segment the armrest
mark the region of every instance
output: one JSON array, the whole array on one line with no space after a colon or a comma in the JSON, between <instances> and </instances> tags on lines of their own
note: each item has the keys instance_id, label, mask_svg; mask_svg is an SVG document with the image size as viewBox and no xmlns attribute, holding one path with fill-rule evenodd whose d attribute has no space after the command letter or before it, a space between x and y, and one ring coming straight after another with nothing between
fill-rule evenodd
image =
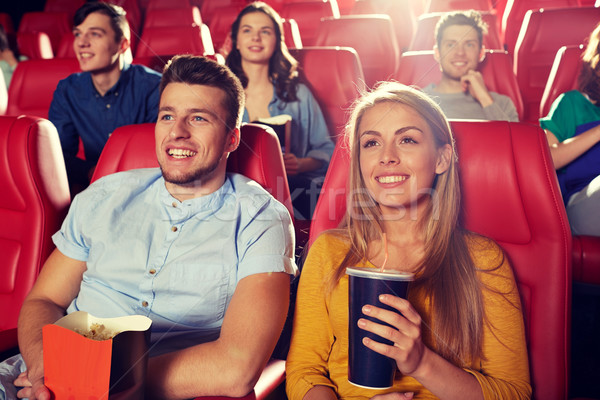
<instances>
[{"instance_id":1,"label":"armrest","mask_svg":"<svg viewBox=\"0 0 600 400\"><path fill-rule=\"evenodd\" d=\"M574 235L572 243L572 266L573 280L585 283L600 285L600 237L588 236L582 236Z\"/></svg>"}]
</instances>

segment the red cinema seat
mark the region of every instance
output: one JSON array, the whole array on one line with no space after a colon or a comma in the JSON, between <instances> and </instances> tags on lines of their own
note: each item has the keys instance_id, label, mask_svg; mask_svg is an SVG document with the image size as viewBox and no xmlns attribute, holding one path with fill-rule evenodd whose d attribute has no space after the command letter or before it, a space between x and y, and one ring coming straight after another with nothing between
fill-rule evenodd
<instances>
[{"instance_id":1,"label":"red cinema seat","mask_svg":"<svg viewBox=\"0 0 600 400\"><path fill-rule=\"evenodd\" d=\"M215 9L210 21L209 26L211 35L215 49L220 50L227 42L230 47L229 39L231 28L231 26L237 17L244 5L239 4L221 7ZM226 52L228 52L228 48Z\"/></svg>"},{"instance_id":2,"label":"red cinema seat","mask_svg":"<svg viewBox=\"0 0 600 400\"><path fill-rule=\"evenodd\" d=\"M298 25L294 19L290 18L291 19L282 19L284 40L288 49L296 48L297 49L302 49L303 45Z\"/></svg>"},{"instance_id":3,"label":"red cinema seat","mask_svg":"<svg viewBox=\"0 0 600 400\"><path fill-rule=\"evenodd\" d=\"M398 45L401 52L408 50L414 35L416 26L416 15L414 10L413 3L417 3L417 1L405 0L363 0L356 1L352 9L351 15L385 14L391 17Z\"/></svg>"},{"instance_id":4,"label":"red cinema seat","mask_svg":"<svg viewBox=\"0 0 600 400\"><path fill-rule=\"evenodd\" d=\"M15 34L14 25L11 17L9 13L4 12L0 12L0 25L2 25L5 31L5 33L10 34Z\"/></svg>"},{"instance_id":5,"label":"red cinema seat","mask_svg":"<svg viewBox=\"0 0 600 400\"><path fill-rule=\"evenodd\" d=\"M162 56L169 56L177 54L210 55L215 55L210 29L204 24L200 26L155 27L145 29L135 52L135 57Z\"/></svg>"},{"instance_id":6,"label":"red cinema seat","mask_svg":"<svg viewBox=\"0 0 600 400\"><path fill-rule=\"evenodd\" d=\"M470 230L492 238L501 245L513 267L520 291L524 313L533 393L533 399L564 400L567 396L569 352L571 281L571 234L544 132L538 127L530 124L499 121L455 121L451 123L456 140L462 189L464 226ZM335 150L314 215L310 233L311 243L324 230L336 227L345 213L349 155L347 147L340 140Z\"/></svg>"},{"instance_id":7,"label":"red cinema seat","mask_svg":"<svg viewBox=\"0 0 600 400\"><path fill-rule=\"evenodd\" d=\"M203 24L199 8L195 6L189 6L184 8L152 9L151 9L146 12L143 31L147 28L158 27L167 27L183 25L194 25L199 26Z\"/></svg>"},{"instance_id":8,"label":"red cinema seat","mask_svg":"<svg viewBox=\"0 0 600 400\"><path fill-rule=\"evenodd\" d=\"M523 117L524 112L523 103L515 75L512 70L512 61L510 56L506 51L498 50L486 50L486 56L483 62L480 63L479 70L481 73L488 90L496 92L510 97L516 108L520 121ZM408 85L414 85L423 88L429 84L438 82L441 78L441 72L438 64L434 57L433 49L428 51L422 51L406 52L401 55L398 71L394 78L401 83Z\"/></svg>"},{"instance_id":9,"label":"red cinema seat","mask_svg":"<svg viewBox=\"0 0 600 400\"><path fill-rule=\"evenodd\" d=\"M292 55L299 61L302 81L306 83L317 100L322 110L329 128L329 132L334 142L343 133L347 118L347 110L354 101L365 89L364 77L357 53L354 49L341 47L305 47L301 49L291 50Z\"/></svg>"},{"instance_id":10,"label":"red cinema seat","mask_svg":"<svg viewBox=\"0 0 600 400\"><path fill-rule=\"evenodd\" d=\"M2 257L0 274L0 353L16 346L16 335L17 319L22 303L33 285L44 262L54 248L51 237L60 227L70 203L70 197L63 157L58 134L54 126L47 120L30 116L10 117L0 117L0 185L2 192L0 199L0 253Z\"/></svg>"},{"instance_id":11,"label":"red cinema seat","mask_svg":"<svg viewBox=\"0 0 600 400\"><path fill-rule=\"evenodd\" d=\"M528 11L526 15L516 44L514 56L514 69L525 106L525 120L534 122L538 121L540 103L556 53L560 47L567 45L577 45L582 44L600 21L600 8L588 7L579 8L568 8ZM557 30L557 25L565 28Z\"/></svg>"},{"instance_id":12,"label":"red cinema seat","mask_svg":"<svg viewBox=\"0 0 600 400\"><path fill-rule=\"evenodd\" d=\"M483 11L489 11L493 9L492 0L427 0L426 9L425 7L427 13L436 12L444 12L460 10L466 10L471 9Z\"/></svg>"},{"instance_id":13,"label":"red cinema seat","mask_svg":"<svg viewBox=\"0 0 600 400\"><path fill-rule=\"evenodd\" d=\"M14 72L8 92L8 100L7 115L19 115L24 114L47 118L49 108L58 82L73 73L80 72L79 64L76 59L61 59L55 58L46 60L42 59L36 60L29 60L20 62Z\"/></svg>"},{"instance_id":14,"label":"red cinema seat","mask_svg":"<svg viewBox=\"0 0 600 400\"><path fill-rule=\"evenodd\" d=\"M320 1L302 1L284 2L280 13L281 17L287 19L292 18L297 22L302 40L303 46L312 46L316 45L317 37L320 26L320 22L322 18L340 18L339 10L335 1L322 0Z\"/></svg>"},{"instance_id":15,"label":"red cinema seat","mask_svg":"<svg viewBox=\"0 0 600 400\"><path fill-rule=\"evenodd\" d=\"M576 45L572 46L564 46L559 49L553 61L549 76L545 86L540 105L539 117L543 117L547 116L553 103L559 95L571 90L577 89L577 81L582 66L581 57L585 48L585 45Z\"/></svg>"},{"instance_id":16,"label":"red cinema seat","mask_svg":"<svg viewBox=\"0 0 600 400\"><path fill-rule=\"evenodd\" d=\"M377 81L388 80L397 70L400 53L391 19L388 15L355 16L343 16L339 18L325 18L321 20L316 41L316 46L341 46L354 48L358 54L362 67L367 87L372 87Z\"/></svg>"},{"instance_id":17,"label":"red cinema seat","mask_svg":"<svg viewBox=\"0 0 600 400\"><path fill-rule=\"evenodd\" d=\"M191 4L189 0L149 0L147 7L146 12L153 9L179 8L189 7Z\"/></svg>"},{"instance_id":18,"label":"red cinema seat","mask_svg":"<svg viewBox=\"0 0 600 400\"><path fill-rule=\"evenodd\" d=\"M54 57L54 53L52 49L52 45L47 34L43 32L19 32L17 35L17 45L19 54L25 56L29 59L50 59Z\"/></svg>"},{"instance_id":19,"label":"red cinema seat","mask_svg":"<svg viewBox=\"0 0 600 400\"><path fill-rule=\"evenodd\" d=\"M55 12L43 11L41 12L28 12L24 13L18 27L18 32L45 32L50 39L53 52L56 53L58 48L59 43L63 35L72 31L72 23L67 12Z\"/></svg>"},{"instance_id":20,"label":"red cinema seat","mask_svg":"<svg viewBox=\"0 0 600 400\"><path fill-rule=\"evenodd\" d=\"M575 7L579 7L579 0L528 0L524 1L520 0L507 0L502 16L502 20L500 32L502 41L509 53L514 55L516 42L525 16L528 10Z\"/></svg>"},{"instance_id":21,"label":"red cinema seat","mask_svg":"<svg viewBox=\"0 0 600 400\"><path fill-rule=\"evenodd\" d=\"M440 18L444 13L429 13L420 15L416 23L416 31L410 46L410 51L431 50L436 45L435 28ZM486 49L504 49L500 37L498 27L496 12L481 12L483 21L487 23L488 27L488 33L483 36L483 44Z\"/></svg>"},{"instance_id":22,"label":"red cinema seat","mask_svg":"<svg viewBox=\"0 0 600 400\"><path fill-rule=\"evenodd\" d=\"M81 7L85 2L85 0L46 0L44 6L44 12L66 12L69 17L71 21L77 9Z\"/></svg>"},{"instance_id":23,"label":"red cinema seat","mask_svg":"<svg viewBox=\"0 0 600 400\"><path fill-rule=\"evenodd\" d=\"M231 7L240 10L248 3L244 0L202 0L200 7L201 15L204 23L209 24L209 27L212 19L217 13L217 9L218 10L223 7Z\"/></svg>"}]
</instances>

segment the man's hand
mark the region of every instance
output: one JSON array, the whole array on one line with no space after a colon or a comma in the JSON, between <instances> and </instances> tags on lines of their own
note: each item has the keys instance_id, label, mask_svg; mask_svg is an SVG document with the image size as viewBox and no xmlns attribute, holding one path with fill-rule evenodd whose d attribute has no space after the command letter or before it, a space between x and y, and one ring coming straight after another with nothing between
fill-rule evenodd
<instances>
[{"instance_id":1,"label":"man's hand","mask_svg":"<svg viewBox=\"0 0 600 400\"><path fill-rule=\"evenodd\" d=\"M297 175L300 171L300 164L299 160L294 154L290 153L287 153L283 155L284 163L287 175L294 176L292 175Z\"/></svg>"},{"instance_id":2,"label":"man's hand","mask_svg":"<svg viewBox=\"0 0 600 400\"><path fill-rule=\"evenodd\" d=\"M472 96L480 103L482 107L487 107L493 103L493 99L489 93L485 84L482 76L480 72L473 70L469 70L466 74L461 77L461 83L463 91L467 92Z\"/></svg>"},{"instance_id":3,"label":"man's hand","mask_svg":"<svg viewBox=\"0 0 600 400\"><path fill-rule=\"evenodd\" d=\"M17 392L17 398L28 398L31 400L51 400L50 390L44 385L43 377L35 379L33 383L29 380L28 373L26 370L25 372L21 373L13 383L17 387L22 387L22 389Z\"/></svg>"}]
</instances>

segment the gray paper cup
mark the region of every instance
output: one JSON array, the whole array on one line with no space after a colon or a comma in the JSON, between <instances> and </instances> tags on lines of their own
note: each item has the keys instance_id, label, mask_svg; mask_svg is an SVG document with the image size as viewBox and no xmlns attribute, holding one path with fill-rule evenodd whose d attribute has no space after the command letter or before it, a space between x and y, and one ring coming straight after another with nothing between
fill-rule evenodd
<instances>
[{"instance_id":1,"label":"gray paper cup","mask_svg":"<svg viewBox=\"0 0 600 400\"><path fill-rule=\"evenodd\" d=\"M390 345L393 343L372 333L359 328L357 323L360 318L364 318L380 324L386 324L381 321L363 314L362 307L367 304L397 312L398 311L380 302L379 295L384 294L391 294L405 299L409 283L415 279L413 273L386 270L382 272L378 269L357 267L348 267L345 272L349 277L349 349L348 378L349 382L359 387L375 389L384 389L392 386L396 369L395 361L368 348L362 343L363 337L368 337L376 341Z\"/></svg>"}]
</instances>

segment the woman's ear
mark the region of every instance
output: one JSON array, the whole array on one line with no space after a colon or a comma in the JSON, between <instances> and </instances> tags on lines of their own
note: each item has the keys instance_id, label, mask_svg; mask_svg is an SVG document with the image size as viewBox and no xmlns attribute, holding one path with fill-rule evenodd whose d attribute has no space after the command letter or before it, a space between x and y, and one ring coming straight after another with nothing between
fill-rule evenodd
<instances>
[{"instance_id":1,"label":"woman's ear","mask_svg":"<svg viewBox=\"0 0 600 400\"><path fill-rule=\"evenodd\" d=\"M445 172L449 169L453 154L452 148L450 144L446 144L438 150L438 157L435 170L436 174L441 174Z\"/></svg>"}]
</instances>

